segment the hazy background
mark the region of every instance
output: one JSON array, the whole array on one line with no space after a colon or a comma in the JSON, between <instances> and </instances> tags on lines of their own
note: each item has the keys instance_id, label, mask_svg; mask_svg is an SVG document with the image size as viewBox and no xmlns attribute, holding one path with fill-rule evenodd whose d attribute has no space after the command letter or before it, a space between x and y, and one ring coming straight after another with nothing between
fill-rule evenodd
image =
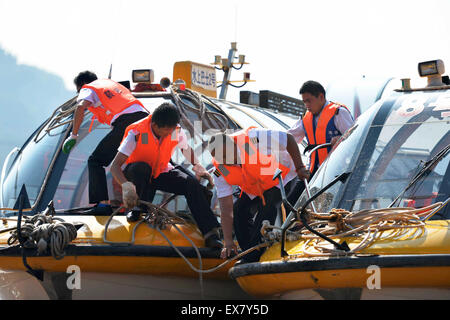
<instances>
[{"instance_id":1,"label":"hazy background","mask_svg":"<svg viewBox=\"0 0 450 320\"><path fill-rule=\"evenodd\" d=\"M227 56L231 42L237 42L238 54L245 54L249 64L239 71L233 71L232 80L242 80L242 72L251 72L251 78L257 80L241 89L229 88L227 99L239 102L239 90L270 90L298 98L298 89L304 81L312 79L319 81L326 87L333 83L348 84L349 89L356 82L366 78L411 77L417 76L417 62L441 58L450 69L450 0L386 0L368 1L346 0L318 0L310 1L288 0L240 0L218 1L214 0L166 1L132 0L20 0L0 0L0 150L0 164L11 147L22 145L25 140L50 114L54 109L75 94L72 80L77 73L87 69L96 72L99 77L107 77L111 62L113 66L112 79L117 80L130 80L132 69L154 68L156 81L165 76L171 77L174 62L188 60L206 64L212 63L215 55ZM217 80L222 79L223 74L217 70Z\"/></svg>"},{"instance_id":2,"label":"hazy background","mask_svg":"<svg viewBox=\"0 0 450 320\"><path fill-rule=\"evenodd\" d=\"M66 87L62 78L57 75L32 66L18 64L15 57L0 49L0 109L2 113L0 117L0 164L2 164L6 156L12 148L16 146L20 148L28 137L35 131L40 124L48 118L53 110L65 101L74 96L75 90L70 90Z\"/></svg>"}]
</instances>

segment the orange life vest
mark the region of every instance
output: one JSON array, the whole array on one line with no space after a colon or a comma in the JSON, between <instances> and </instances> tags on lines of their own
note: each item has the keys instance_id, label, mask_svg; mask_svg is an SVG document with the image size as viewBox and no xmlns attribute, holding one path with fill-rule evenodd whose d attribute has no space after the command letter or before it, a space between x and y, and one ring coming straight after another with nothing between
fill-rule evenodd
<instances>
[{"instance_id":1,"label":"orange life vest","mask_svg":"<svg viewBox=\"0 0 450 320\"><path fill-rule=\"evenodd\" d=\"M136 148L126 161L126 163L145 162L152 168L152 178L157 178L164 169L166 169L171 157L174 152L179 140L179 133L181 128L178 126L171 135L166 136L161 142L154 135L150 127L152 115L149 116L128 126L123 137L126 138L130 130L134 130L137 131L136 140Z\"/></svg>"},{"instance_id":2,"label":"orange life vest","mask_svg":"<svg viewBox=\"0 0 450 320\"><path fill-rule=\"evenodd\" d=\"M104 108L94 107L88 107L88 110L93 113L100 123L111 125L111 121L115 115L123 111L130 106L137 103L143 107L142 103L136 98L132 94L126 87L109 79L99 79L83 86L82 88L88 88L93 90L97 95L103 107Z\"/></svg>"},{"instance_id":3,"label":"orange life vest","mask_svg":"<svg viewBox=\"0 0 450 320\"><path fill-rule=\"evenodd\" d=\"M334 126L333 120L335 115L340 107L344 107L348 110L346 106L331 102L323 108L320 114L316 129L314 130L313 118L313 114L309 111L306 112L302 120L304 128L309 144L320 144L329 143L331 139L327 132L330 124ZM322 164L332 147L328 148L322 148L311 154L310 163L310 171L313 172L315 166L316 158L316 153L318 153L318 165Z\"/></svg>"},{"instance_id":4,"label":"orange life vest","mask_svg":"<svg viewBox=\"0 0 450 320\"><path fill-rule=\"evenodd\" d=\"M282 170L283 179L291 169L279 163L276 159L275 155L265 155L259 152L255 144L248 136L248 131L256 127L249 127L248 129L239 131L231 136L239 149L241 165L229 165L219 164L213 157L213 164L229 185L238 185L244 193L260 196L265 206L265 200L262 194L266 191L279 184L277 180L272 179L276 169Z\"/></svg>"}]
</instances>

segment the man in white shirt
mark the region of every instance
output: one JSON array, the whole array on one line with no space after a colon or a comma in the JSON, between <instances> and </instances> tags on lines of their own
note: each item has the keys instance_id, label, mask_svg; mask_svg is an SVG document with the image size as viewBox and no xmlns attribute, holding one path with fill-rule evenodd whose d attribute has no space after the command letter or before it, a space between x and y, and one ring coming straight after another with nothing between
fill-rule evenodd
<instances>
[{"instance_id":1,"label":"man in white shirt","mask_svg":"<svg viewBox=\"0 0 450 320\"><path fill-rule=\"evenodd\" d=\"M322 143L330 143L334 145L345 131L346 131L353 125L354 120L349 110L345 106L334 103L327 100L325 91L323 87L320 83L313 81L307 81L301 87L300 92L307 111L303 118L300 118L287 132L293 135L297 143L301 143L307 134L305 127L304 121L308 113L312 114L314 132L311 137L307 137L310 144L313 144L311 140L318 144L314 136L317 135L318 125L323 110L328 106L334 104L339 106L335 109L335 113L331 120L332 122L323 130L327 130L326 135L326 140ZM321 163L316 162L316 168L309 168L313 175Z\"/></svg>"},{"instance_id":2,"label":"man in white shirt","mask_svg":"<svg viewBox=\"0 0 450 320\"><path fill-rule=\"evenodd\" d=\"M136 206L139 199L151 202L156 190L162 191L185 196L189 208L205 240L205 246L212 248L222 248L222 244L219 239L218 230L220 226L210 207L210 203L206 197L203 186L197 181L202 177L208 179L213 186L213 179L200 163L188 143L185 133L178 125L180 118L177 108L170 103L162 103L151 115L140 121L129 126L126 131L124 139L118 148L118 152L111 165L111 172L114 178L122 187L124 204L129 208L133 208L126 217L129 222L136 222L140 217L140 210ZM192 164L196 178L173 166L169 162L175 148L179 148L187 160Z\"/></svg>"},{"instance_id":3,"label":"man in white shirt","mask_svg":"<svg viewBox=\"0 0 450 320\"><path fill-rule=\"evenodd\" d=\"M254 147L243 145L246 153L255 155L262 162L246 165L242 159L246 159L236 141L240 138L233 140L227 135L217 135L211 139L209 148L214 159L214 164L217 168L214 174L215 183L221 211L221 221L225 244L220 257L225 258L233 254L237 249L232 238L233 227L240 247L244 251L255 246L262 241L260 232L263 220L267 220L272 224L274 224L281 201L281 194L277 180L270 184L276 166L285 170L284 180L286 193L290 192L296 177L303 179L309 177L309 172L303 164L297 144L292 135L280 131L254 128L248 130L246 134ZM242 262L248 262L257 261L263 251L253 251L243 257ZM242 193L233 205L233 185L240 186ZM261 177L259 182L252 182L257 175ZM266 187L258 191L256 183ZM239 176L247 176L241 180ZM231 141L226 147L227 140ZM259 213L254 216L255 210ZM270 163L266 163L270 158Z\"/></svg>"},{"instance_id":4,"label":"man in white shirt","mask_svg":"<svg viewBox=\"0 0 450 320\"><path fill-rule=\"evenodd\" d=\"M123 137L124 132L128 125L148 116L148 112L138 100L132 96L131 92L123 86L109 79L98 80L96 75L89 71L80 72L74 79L78 94L77 100L78 104L74 115L72 133L66 140L63 146L63 152L68 154L75 145L78 135L79 129L83 121L85 110L89 109L100 122L111 126L112 130L102 139L88 159L89 185L89 203L96 205L88 212L95 215L110 215L112 211L109 201L106 178L105 169L110 164L117 152L117 149Z\"/></svg>"},{"instance_id":5,"label":"man in white shirt","mask_svg":"<svg viewBox=\"0 0 450 320\"><path fill-rule=\"evenodd\" d=\"M304 116L297 121L287 132L293 136L298 144L306 137L309 145L314 145L327 143L331 143L331 147L319 149L310 155L308 167L311 173L310 179L315 173L321 164L325 159L332 147L337 142L344 132L348 130L354 123L353 117L347 107L327 100L325 90L321 84L315 81L307 81L301 87L300 92L303 101L307 110ZM296 182L295 189L288 201L294 204L305 187L303 179Z\"/></svg>"}]
</instances>

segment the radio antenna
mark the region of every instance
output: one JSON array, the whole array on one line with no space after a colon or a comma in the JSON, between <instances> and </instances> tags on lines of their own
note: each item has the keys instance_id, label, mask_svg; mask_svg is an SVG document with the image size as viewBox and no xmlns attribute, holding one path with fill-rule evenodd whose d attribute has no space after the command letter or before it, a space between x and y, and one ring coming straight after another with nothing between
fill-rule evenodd
<instances>
[{"instance_id":1,"label":"radio antenna","mask_svg":"<svg viewBox=\"0 0 450 320\"><path fill-rule=\"evenodd\" d=\"M112 68L113 64L111 63L109 72L108 79L111 79L112 75Z\"/></svg>"}]
</instances>

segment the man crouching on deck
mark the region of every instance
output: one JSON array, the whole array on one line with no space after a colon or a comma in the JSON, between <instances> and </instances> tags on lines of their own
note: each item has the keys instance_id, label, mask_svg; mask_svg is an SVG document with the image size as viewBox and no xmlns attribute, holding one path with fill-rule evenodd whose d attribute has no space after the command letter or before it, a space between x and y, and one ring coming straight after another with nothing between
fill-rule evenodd
<instances>
[{"instance_id":1,"label":"man crouching on deck","mask_svg":"<svg viewBox=\"0 0 450 320\"><path fill-rule=\"evenodd\" d=\"M220 226L211 209L201 185L197 179L206 178L213 184L213 179L196 158L193 151L188 145L186 135L179 125L180 116L176 107L169 103L163 103L149 116L128 126L125 132L123 141L119 147L118 152L111 165L111 172L116 181L121 184L124 204L127 208L133 208L127 215L128 222L134 222L138 220L142 211L138 206L138 199L152 201L156 190L159 190L185 196L190 210L205 240L205 246L212 248L223 248L217 231ZM183 154L192 165L197 178L196 179L174 167L169 162L176 148L180 148ZM122 164L126 164L125 170L121 170Z\"/></svg>"}]
</instances>

